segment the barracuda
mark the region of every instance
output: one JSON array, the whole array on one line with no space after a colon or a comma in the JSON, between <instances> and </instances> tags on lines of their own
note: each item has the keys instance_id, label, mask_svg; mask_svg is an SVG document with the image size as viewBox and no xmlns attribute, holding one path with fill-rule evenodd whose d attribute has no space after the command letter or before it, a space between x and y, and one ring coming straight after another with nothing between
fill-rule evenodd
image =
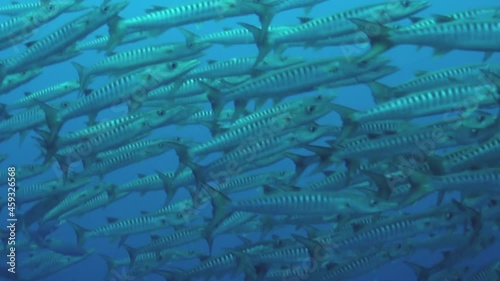
<instances>
[{"instance_id":1,"label":"barracuda","mask_svg":"<svg viewBox=\"0 0 500 281\"><path fill-rule=\"evenodd\" d=\"M103 190L93 197L83 201L83 203L81 203L70 210L61 214L58 219L63 222L67 221L67 219L73 217L78 216L78 217L96 209L103 207L103 208L110 204L112 201L121 199L129 194L124 193L119 193L117 194L113 191L107 190Z\"/></svg>"},{"instance_id":2,"label":"barracuda","mask_svg":"<svg viewBox=\"0 0 500 281\"><path fill-rule=\"evenodd\" d=\"M37 164L37 165L32 164L26 165L20 165L16 166L16 180L20 181L23 180L31 178L36 176L42 174L48 170L53 163L53 161L51 161L47 163L42 165ZM0 178L7 178L8 176L8 172L6 171L1 171L0 174ZM5 184L6 186L7 182L5 180L4 182L0 184L0 186Z\"/></svg>"},{"instance_id":3,"label":"barracuda","mask_svg":"<svg viewBox=\"0 0 500 281\"><path fill-rule=\"evenodd\" d=\"M61 179L55 179L33 184L28 186L22 187L22 185L17 187L21 187L17 192L18 198L17 202L21 203L26 203L34 201L39 200L45 196L54 196L58 194L66 193L77 189L85 185L92 180L89 178L81 178L77 179L71 179L64 183Z\"/></svg>"},{"instance_id":4,"label":"barracuda","mask_svg":"<svg viewBox=\"0 0 500 281\"><path fill-rule=\"evenodd\" d=\"M78 81L68 81L47 88L39 91L31 92L25 92L25 97L21 99L14 103L5 106L4 109L6 111L28 107L33 107L38 103L34 100L45 102L62 97L79 89L79 85Z\"/></svg>"},{"instance_id":5,"label":"barracuda","mask_svg":"<svg viewBox=\"0 0 500 281\"><path fill-rule=\"evenodd\" d=\"M233 201L222 193L210 187L205 185L206 190L211 194L212 202L214 209L214 217L209 228L216 225L232 212L237 211L265 214L298 215L315 214L325 214L325 213L341 215L357 215L375 213L395 208L398 204L371 199L360 193L348 192L276 192L255 198L237 201Z\"/></svg>"},{"instance_id":6,"label":"barracuda","mask_svg":"<svg viewBox=\"0 0 500 281\"><path fill-rule=\"evenodd\" d=\"M83 2L83 0L77 0L55 3L50 3L50 1L42 0L44 1L40 1L40 7L26 14L21 14L16 17L12 17L7 21L0 24L0 41L10 40L10 38L21 36L27 38L40 27L54 19L74 6Z\"/></svg>"},{"instance_id":7,"label":"barracuda","mask_svg":"<svg viewBox=\"0 0 500 281\"><path fill-rule=\"evenodd\" d=\"M317 280L319 281L348 279L371 272L377 268L389 262L412 254L416 249L408 245L398 244L394 244L388 246L381 251L355 260L343 265L327 270Z\"/></svg>"},{"instance_id":8,"label":"barracuda","mask_svg":"<svg viewBox=\"0 0 500 281\"><path fill-rule=\"evenodd\" d=\"M16 114L7 119L0 122L0 139L7 139L16 133L20 133L20 141L22 142L27 134L28 130L36 128L45 125L45 116L43 110L38 106L36 106ZM53 105L54 110L62 111L70 105L70 102L64 101Z\"/></svg>"},{"instance_id":9,"label":"barracuda","mask_svg":"<svg viewBox=\"0 0 500 281\"><path fill-rule=\"evenodd\" d=\"M269 73L255 78L234 87L225 90L221 90L211 87L207 87L209 91L208 96L214 111L219 113L227 102L234 101L237 112L242 112L249 100L256 98L262 98L280 100L284 97L320 88L321 86L330 82L366 72L372 69L380 67L386 64L388 60L384 58L380 58L360 64L351 64L349 58L345 59L335 58L303 63Z\"/></svg>"},{"instance_id":10,"label":"barracuda","mask_svg":"<svg viewBox=\"0 0 500 281\"><path fill-rule=\"evenodd\" d=\"M10 5L0 6L0 14L3 15L16 16L36 11L37 10L49 3L53 5L65 5L65 2L61 3L52 3L48 0L40 0L42 1L37 1L26 3L14 3ZM89 8L86 6L78 3L75 5L73 5L68 9L64 12L75 12L84 10Z\"/></svg>"},{"instance_id":11,"label":"barracuda","mask_svg":"<svg viewBox=\"0 0 500 281\"><path fill-rule=\"evenodd\" d=\"M89 230L83 228L73 223L70 223L75 231L78 245L81 245L89 239L95 237L121 237L121 245L128 235L149 232L157 230L164 229L177 225L176 217L162 216L154 216L146 215L137 217L124 219L108 218L108 224Z\"/></svg>"},{"instance_id":12,"label":"barracuda","mask_svg":"<svg viewBox=\"0 0 500 281\"><path fill-rule=\"evenodd\" d=\"M10 91L15 89L21 85L22 85L30 81L35 78L41 74L42 74L42 69L38 68L34 69L28 70L17 73L11 74L5 77L0 85L0 95L8 94Z\"/></svg>"},{"instance_id":13,"label":"barracuda","mask_svg":"<svg viewBox=\"0 0 500 281\"><path fill-rule=\"evenodd\" d=\"M371 246L375 243L382 243L412 237L418 234L436 230L450 228L454 229L457 223L462 222L466 219L477 217L477 214L468 209L463 209L462 206L457 207L452 204L448 204L426 212L401 216L380 221L379 223L362 229L354 234L348 232L345 236L334 233L314 238L319 244L336 245L335 252L341 252L346 249L361 248Z\"/></svg>"},{"instance_id":14,"label":"barracuda","mask_svg":"<svg viewBox=\"0 0 500 281\"><path fill-rule=\"evenodd\" d=\"M56 253L52 252L39 264L32 270L24 272L19 276L19 280L22 281L39 280L44 278L56 272L58 272L69 266L73 265L82 261L88 257L93 254L94 250L92 250L81 256L69 256Z\"/></svg>"},{"instance_id":15,"label":"barracuda","mask_svg":"<svg viewBox=\"0 0 500 281\"><path fill-rule=\"evenodd\" d=\"M496 7L494 8L485 8L471 9L457 12L445 15L435 15L432 17L425 19L417 17L410 17L414 24L406 27L402 27L401 29L409 29L407 30L415 29L423 27L428 27L434 25L448 22L453 21L466 20L470 20L472 19L477 20L489 18L497 18L500 14L500 9Z\"/></svg>"},{"instance_id":16,"label":"barracuda","mask_svg":"<svg viewBox=\"0 0 500 281\"><path fill-rule=\"evenodd\" d=\"M416 92L420 92L424 90L430 90L447 86L451 83L460 84L477 84L484 83L488 81L481 70L486 70L492 73L500 74L500 65L496 64L472 64L453 68L430 72L422 71L418 71L416 77L402 84L392 87L387 86L378 82L369 83L373 96L377 102L384 102Z\"/></svg>"},{"instance_id":17,"label":"barracuda","mask_svg":"<svg viewBox=\"0 0 500 281\"><path fill-rule=\"evenodd\" d=\"M94 91L89 95L84 97L61 112L57 112L50 107L40 104L44 110L46 117L47 123L51 131L51 139L53 139L58 132L63 122L72 118L80 116L85 114L89 114L91 124L94 122L95 116L101 110L122 101L132 100L139 103L146 96L148 91L152 90L160 86L171 82L188 72L200 63L196 60L184 62L172 62L151 67L136 73L123 76Z\"/></svg>"},{"instance_id":18,"label":"barracuda","mask_svg":"<svg viewBox=\"0 0 500 281\"><path fill-rule=\"evenodd\" d=\"M320 126L314 124L312 125L306 125L299 127L294 130L280 134L280 132L272 133L267 138L257 137L248 139L237 147L229 151L222 157L205 166L200 166L191 162L188 157L184 148L177 146L176 150L182 162L190 167L194 172L198 187L204 180L220 180L225 177L244 172L248 169L266 166L278 161L281 157L281 153L295 147L304 145L328 134L330 128L326 126ZM256 159L257 154L259 158Z\"/></svg>"},{"instance_id":19,"label":"barracuda","mask_svg":"<svg viewBox=\"0 0 500 281\"><path fill-rule=\"evenodd\" d=\"M197 241L203 237L204 232L203 227L199 226L191 227L185 229L181 229L165 236L159 237L155 235L152 235L152 241L149 243L137 249L128 252L132 263L136 260L136 258L140 253L149 252L156 252L163 249L169 249L173 248L193 242Z\"/></svg>"},{"instance_id":20,"label":"barracuda","mask_svg":"<svg viewBox=\"0 0 500 281\"><path fill-rule=\"evenodd\" d=\"M173 27L210 20L224 18L228 11L233 9L240 10L241 8L237 6L237 0L219 0L215 1L203 1L157 10L150 12L146 15L122 20L109 23L110 35L110 39L108 42L108 50L112 50L120 42L127 32L148 29L162 28L166 29Z\"/></svg>"},{"instance_id":21,"label":"barracuda","mask_svg":"<svg viewBox=\"0 0 500 281\"><path fill-rule=\"evenodd\" d=\"M179 28L184 35L187 39L187 44L205 43L216 44L226 46L242 45L255 44L255 39L251 32L247 29L243 28L224 28L223 31L206 34L199 36L183 28ZM267 29L271 32L276 32L288 28L288 26L271 26Z\"/></svg>"},{"instance_id":22,"label":"barracuda","mask_svg":"<svg viewBox=\"0 0 500 281\"><path fill-rule=\"evenodd\" d=\"M44 59L52 55L62 51L84 37L97 29L106 22L110 20L114 17L129 4L126 2L121 2L110 5L108 0L104 0L101 6L69 23L47 36L41 39L16 56L8 59L0 68L0 82L4 79L6 74L27 69L40 62Z\"/></svg>"},{"instance_id":23,"label":"barracuda","mask_svg":"<svg viewBox=\"0 0 500 281\"><path fill-rule=\"evenodd\" d=\"M258 137L265 134L278 135L288 132L291 129L298 127L311 122L330 112L329 101L332 96L326 95L317 95L310 97L284 105L271 108L262 112L258 111L245 117L245 119L231 126L227 131L216 136L211 140L200 145L189 148L187 155L181 155L184 161L185 160L208 155L210 153L220 151L227 151L239 145L241 141L250 137Z\"/></svg>"},{"instance_id":24,"label":"barracuda","mask_svg":"<svg viewBox=\"0 0 500 281\"><path fill-rule=\"evenodd\" d=\"M127 146L120 148L119 147L132 139L148 134L152 130L165 125L169 122L175 122L175 118L180 116L175 114L177 111L173 110L166 114L164 110L154 110L144 117L118 127L112 128L108 131L102 134L95 135L87 142L69 149L64 152L65 154L60 153L56 155L56 159L63 170L67 173L71 163L82 160L86 170L79 175L98 175L102 178L108 172L118 167L151 157L170 149L169 142L159 140L158 146L153 146L151 150L130 150ZM108 156L111 158L100 158L98 152L104 153L100 157ZM119 149L112 152L106 150L113 148ZM92 148L90 152L88 150L88 145Z\"/></svg>"},{"instance_id":25,"label":"barracuda","mask_svg":"<svg viewBox=\"0 0 500 281\"><path fill-rule=\"evenodd\" d=\"M440 88L432 90L419 92L404 96L400 98L388 101L377 105L373 108L363 112L358 112L348 108L338 105L334 105L335 110L340 114L344 124L344 131L342 137L349 136L361 123L385 120L408 119L433 115L436 114L466 109L469 104L464 101L470 100L477 106L488 106L497 104L500 99L500 88L492 84L476 85L462 85Z\"/></svg>"},{"instance_id":26,"label":"barracuda","mask_svg":"<svg viewBox=\"0 0 500 281\"><path fill-rule=\"evenodd\" d=\"M429 7L429 2L426 0L415 0L413 1L395 1L371 5L366 6L338 13L325 17L305 20L305 22L301 24L276 33L267 34L267 32L248 24L242 24L242 26L248 29L254 35L259 51L258 62L264 58L270 51L272 47L299 41L313 46L316 41L333 37L345 35L356 30L356 26L348 20L352 18L362 18L371 21L381 23L385 23L399 20L416 13Z\"/></svg>"},{"instance_id":27,"label":"barracuda","mask_svg":"<svg viewBox=\"0 0 500 281\"><path fill-rule=\"evenodd\" d=\"M195 69L185 76L188 78L196 78L215 79L225 77L249 75L256 76L267 71L271 71L280 69L295 65L304 62L304 59L300 57L288 57L279 55L281 56L271 57L261 63L256 67L254 67L256 57L251 57L233 58L229 60L219 62L215 61L209 61L209 63L206 67Z\"/></svg>"},{"instance_id":28,"label":"barracuda","mask_svg":"<svg viewBox=\"0 0 500 281\"><path fill-rule=\"evenodd\" d=\"M457 20L439 24L427 25L413 29L408 28L395 30L376 23L360 19L351 19L370 39L372 49L362 56L362 59L368 59L384 52L394 46L408 44L431 47L435 49L435 55L441 55L449 52L452 50L465 50L485 52L484 60L487 60L493 53L500 51L500 22L497 20ZM374 27L382 31L375 34L371 31Z\"/></svg>"},{"instance_id":29,"label":"barracuda","mask_svg":"<svg viewBox=\"0 0 500 281\"><path fill-rule=\"evenodd\" d=\"M46 211L41 218L41 222L46 222L53 219L57 219L63 214L73 209L77 206L83 202L90 199L104 191L111 190L113 185L106 183L101 183L86 187L75 191L66 196L63 200L58 201L55 206Z\"/></svg>"},{"instance_id":30,"label":"barracuda","mask_svg":"<svg viewBox=\"0 0 500 281\"><path fill-rule=\"evenodd\" d=\"M98 176L102 180L105 175L120 168L125 167L132 164L137 163L162 154L171 149L166 142L162 142L155 147L144 151L123 151L119 149L113 151L105 152L110 156L105 158L104 158L98 154L96 156L96 161L90 164L86 164L84 171L78 174L78 177L94 176Z\"/></svg>"},{"instance_id":31,"label":"barracuda","mask_svg":"<svg viewBox=\"0 0 500 281\"><path fill-rule=\"evenodd\" d=\"M456 151L450 153L442 157L434 156L427 160L433 172L434 173L439 175L473 169L483 167L485 168L497 164L500 151L500 133L497 133L485 142L478 144L472 144Z\"/></svg>"},{"instance_id":32,"label":"barracuda","mask_svg":"<svg viewBox=\"0 0 500 281\"><path fill-rule=\"evenodd\" d=\"M129 72L139 68L161 63L165 63L171 61L178 61L187 58L192 59L202 55L202 51L211 46L208 44L201 44L193 45L188 48L183 44L179 43L179 44L160 45L150 46L114 54L91 66L85 67L73 61L73 64L77 71L79 76L82 89L86 88L94 77L102 75L110 75L121 74Z\"/></svg>"},{"instance_id":33,"label":"barracuda","mask_svg":"<svg viewBox=\"0 0 500 281\"><path fill-rule=\"evenodd\" d=\"M459 191L462 193L489 193L494 194L498 192L498 187L500 184L500 168L490 168L476 171L468 171L440 176L429 176L417 172L407 173L407 175L412 185L412 189L409 196L405 200L405 204L409 204L433 192L448 192Z\"/></svg>"},{"instance_id":34,"label":"barracuda","mask_svg":"<svg viewBox=\"0 0 500 281\"><path fill-rule=\"evenodd\" d=\"M109 35L97 35L95 39L81 42L77 42L75 49L79 51L92 50L96 50L97 52L106 51L108 41L110 37ZM126 35L121 44L122 45L138 42L147 39L161 35L165 31L162 29L155 30L149 31L150 30L136 32Z\"/></svg>"}]
</instances>

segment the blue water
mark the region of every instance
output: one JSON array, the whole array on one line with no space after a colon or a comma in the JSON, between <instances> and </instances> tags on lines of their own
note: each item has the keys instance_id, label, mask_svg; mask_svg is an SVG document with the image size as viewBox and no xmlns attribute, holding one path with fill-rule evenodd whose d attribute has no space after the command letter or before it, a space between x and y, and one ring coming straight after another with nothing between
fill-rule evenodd
<instances>
[{"instance_id":1,"label":"blue water","mask_svg":"<svg viewBox=\"0 0 500 281\"><path fill-rule=\"evenodd\" d=\"M441 57L433 58L432 49L425 47L418 51L415 46L399 46L383 55L393 59L392 65L397 66L402 70L379 81L391 85L395 85L413 77L415 70L433 70L481 62L484 53L474 52L454 51ZM96 210L74 220L77 224L90 228L106 224L106 217L128 218L140 215L140 211L151 211L163 206L166 198L164 192L158 191L144 195L132 194L104 209ZM44 68L43 74L8 94L0 96L0 102L7 104L14 102L23 96L25 91L35 91L61 82L78 79L76 71L68 61ZM137 164L120 169L105 176L104 181L116 184L122 184L136 179L138 173L151 174L157 171L171 171L176 169L179 164L174 150L162 155ZM103 280L107 270L104 260L98 255L93 255L84 261L44 279L48 281L84 281ZM29 133L24 143L20 144L18 135L0 144L0 153L7 153L10 157L0 165L1 170L11 166L33 163L39 151L31 137L35 134ZM423 17L481 7L498 6L498 0L452 1L444 1L432 0L432 7L417 15ZM339 95L337 102L360 110L374 106L369 89L364 84L335 90ZM394 262L355 280L415 280L412 271L401 262ZM150 138L179 136L193 139L200 142L208 140L211 134L204 126L187 126L183 127L169 126L155 131ZM330 47L317 51L295 48L287 50L284 54L301 56L312 59L340 56L346 53L359 54L367 50L365 46ZM222 60L240 56L252 56L258 54L254 45L240 45L231 47L214 46L207 51L203 61L211 59ZM236 23L241 21L257 25L259 20L253 16L226 19L218 22L206 22L184 27L198 34L204 34L219 31L224 27L240 28ZM315 7L308 17L317 17L380 1L360 0L349 1L328 1ZM86 243L85 247L118 259L126 257L127 253L108 238L93 238ZM143 10L155 4L169 7L185 3L187 1L175 0L169 1L135 0L120 15L125 18L143 14ZM122 47L117 47L117 51L130 49L153 44L179 42L184 39L179 30L173 29L159 37ZM284 12L277 15L272 24L277 25L298 24L298 16L304 16L303 8ZM40 29L34 39L43 37L75 17L77 13L67 13ZM215 241L214 253L219 253L225 248L230 248L240 244L239 240L229 235L221 235ZM497 244L472 262L476 266L483 265L500 257L500 248ZM105 55L92 51L88 51L73 60L85 66L98 62ZM438 260L439 256L422 251L411 257L412 261L427 266ZM20 186L60 176L59 168L55 165L43 175L19 183ZM83 128L88 117L81 117L67 122L62 129L61 134ZM52 236L75 242L75 234L68 225L63 225ZM145 234L131 236L126 242L134 247L149 241L149 236ZM99 114L98 119L120 116L125 107L103 111ZM265 170L286 169L294 169L291 160L284 160ZM340 119L333 113L321 119L319 123L341 124ZM433 206L435 201L428 198L412 209L423 210ZM17 54L19 46L0 52L0 58L4 58ZM205 242L184 246L190 248L208 250ZM197 260L172 264L181 267L195 266ZM182 188L173 200L188 198L188 194ZM99 78L90 87L95 89L102 85L107 79ZM500 63L500 56L497 52L491 57L490 62ZM209 217L212 210L208 207L201 210L201 215ZM77 92L63 98L69 100L78 99ZM288 228L275 233L286 237L289 233ZM149 275L146 280L164 280L156 275ZM95 34L107 34L107 27L103 26ZM91 0L84 3L99 5L101 1ZM25 212L31 206L27 205L17 212ZM299 184L309 181L311 178L302 178ZM2 188L0 196L5 196L7 191ZM1 216L2 221L6 217L5 209ZM408 24L410 20L403 20L402 23ZM229 277L223 280L237 280ZM0 4L5 4L9 1L1 1ZM95 35L91 35L86 38L91 39ZM1 16L0 20L8 19ZM6 257L2 251L2 258Z\"/></svg>"}]
</instances>

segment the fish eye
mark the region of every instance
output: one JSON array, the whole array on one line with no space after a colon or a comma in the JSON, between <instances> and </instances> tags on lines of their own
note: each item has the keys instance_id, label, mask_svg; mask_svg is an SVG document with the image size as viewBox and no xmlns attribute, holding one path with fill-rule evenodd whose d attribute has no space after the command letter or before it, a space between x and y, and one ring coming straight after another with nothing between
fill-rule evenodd
<instances>
[{"instance_id":1,"label":"fish eye","mask_svg":"<svg viewBox=\"0 0 500 281\"><path fill-rule=\"evenodd\" d=\"M317 101L321 101L322 100L322 96L321 95L317 95L319 96L316 96L315 100Z\"/></svg>"},{"instance_id":2,"label":"fish eye","mask_svg":"<svg viewBox=\"0 0 500 281\"><path fill-rule=\"evenodd\" d=\"M378 204L378 201L374 199L373 199L371 200L370 201L370 206L374 206Z\"/></svg>"},{"instance_id":3,"label":"fish eye","mask_svg":"<svg viewBox=\"0 0 500 281\"><path fill-rule=\"evenodd\" d=\"M162 110L158 110L157 113L158 116L162 116L165 115L165 110L161 109Z\"/></svg>"},{"instance_id":4,"label":"fish eye","mask_svg":"<svg viewBox=\"0 0 500 281\"><path fill-rule=\"evenodd\" d=\"M408 0L404 0L400 2L401 5L406 8L407 7L409 7L411 3L412 2Z\"/></svg>"},{"instance_id":5,"label":"fish eye","mask_svg":"<svg viewBox=\"0 0 500 281\"><path fill-rule=\"evenodd\" d=\"M105 6L102 11L106 12L109 11L109 6Z\"/></svg>"},{"instance_id":6,"label":"fish eye","mask_svg":"<svg viewBox=\"0 0 500 281\"><path fill-rule=\"evenodd\" d=\"M453 214L451 213L447 213L445 217L447 218L445 219L449 219L453 218Z\"/></svg>"},{"instance_id":7,"label":"fish eye","mask_svg":"<svg viewBox=\"0 0 500 281\"><path fill-rule=\"evenodd\" d=\"M315 106L311 105L313 106L308 106L306 109L308 113L311 113L315 110L316 106Z\"/></svg>"},{"instance_id":8,"label":"fish eye","mask_svg":"<svg viewBox=\"0 0 500 281\"><path fill-rule=\"evenodd\" d=\"M65 102L61 105L65 108L69 107L68 106L68 104L69 103Z\"/></svg>"},{"instance_id":9,"label":"fish eye","mask_svg":"<svg viewBox=\"0 0 500 281\"><path fill-rule=\"evenodd\" d=\"M33 166L32 164L29 168L30 170L34 170L35 168L34 164Z\"/></svg>"},{"instance_id":10,"label":"fish eye","mask_svg":"<svg viewBox=\"0 0 500 281\"><path fill-rule=\"evenodd\" d=\"M50 5L49 8L49 10L53 10L54 9L54 5Z\"/></svg>"},{"instance_id":11,"label":"fish eye","mask_svg":"<svg viewBox=\"0 0 500 281\"><path fill-rule=\"evenodd\" d=\"M178 66L179 65L175 62L171 62L173 63L170 63L169 67L172 69L176 69Z\"/></svg>"},{"instance_id":12,"label":"fish eye","mask_svg":"<svg viewBox=\"0 0 500 281\"><path fill-rule=\"evenodd\" d=\"M317 126L313 126L309 127L309 132L315 132L317 130Z\"/></svg>"},{"instance_id":13,"label":"fish eye","mask_svg":"<svg viewBox=\"0 0 500 281\"><path fill-rule=\"evenodd\" d=\"M483 115L479 115L481 116L478 116L477 120L480 122L484 121L486 117Z\"/></svg>"},{"instance_id":14,"label":"fish eye","mask_svg":"<svg viewBox=\"0 0 500 281\"><path fill-rule=\"evenodd\" d=\"M398 243L396 247L398 250L402 248L402 244L400 243Z\"/></svg>"},{"instance_id":15,"label":"fish eye","mask_svg":"<svg viewBox=\"0 0 500 281\"><path fill-rule=\"evenodd\" d=\"M175 216L179 219L181 219L185 216L181 213L177 213L177 216Z\"/></svg>"}]
</instances>

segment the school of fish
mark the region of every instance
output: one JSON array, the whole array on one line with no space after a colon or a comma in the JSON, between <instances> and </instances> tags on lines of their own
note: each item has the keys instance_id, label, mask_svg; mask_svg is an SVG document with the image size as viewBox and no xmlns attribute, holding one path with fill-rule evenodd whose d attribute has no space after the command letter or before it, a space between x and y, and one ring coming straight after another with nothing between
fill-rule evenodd
<instances>
[{"instance_id":1,"label":"school of fish","mask_svg":"<svg viewBox=\"0 0 500 281\"><path fill-rule=\"evenodd\" d=\"M2 213L15 210L17 215L15 250L17 259L16 273L9 272L2 263L0 278L23 281L53 280L58 272L71 269L91 256L99 256L108 273L99 280L146 280L191 281L199 280L294 281L373 280L372 274L387 264L396 263L414 273L386 280L500 281L500 60L500 6L478 8L420 18L419 12L433 10L432 0L381 0L349 10L331 10L328 16L310 18L307 13L315 6L335 0L193 0L180 5L153 6L133 17L120 16L131 4L125 0L104 0L99 7L82 0L35 0L25 3L0 3L0 51L15 48L14 54L0 58L0 97L11 96L54 64L72 64L75 80L52 84L0 105L0 162L7 165L14 152L2 144L14 137L39 149L33 162L15 166L16 181L15 200L0 194ZM376 81L399 71L398 61L383 55L402 44L434 49L436 63L449 52L483 52L483 61L434 71L416 71L413 79L390 86ZM108 217L106 224L90 228L79 218L114 204L132 194L154 193L167 198L163 207L134 216ZM154 168L155 173L138 175L137 179L121 185L105 179L108 173L174 151L177 169ZM360 110L342 104L336 89L359 84L369 86L374 106ZM290 49L340 48L363 43L369 48L349 55L317 59L286 55ZM215 62L204 53L216 45L255 47L256 55ZM169 127L206 126L212 137L201 142L174 134L154 139L151 134ZM134 45L176 29L186 40L139 47ZM307 10L299 22L285 26L273 24L274 16L295 9ZM99 237L129 253L118 258L99 248L89 247L88 242ZM69 15L73 18L41 38L33 39L35 33L62 15ZM187 25L214 21L221 29L215 33L198 34ZM259 25L242 21L232 28L223 28L225 19L254 15ZM120 105L128 110L110 119L99 118L99 113ZM440 258L433 264L413 258L418 251L436 255ZM74 61L83 54L96 52L104 56L84 64ZM65 130L68 121L88 116L86 126ZM52 234L65 226L76 234L61 240ZM2 228L2 254L11 247L7 230ZM142 233L150 236L140 245L127 240ZM342 119L338 125L319 120L331 114ZM0 172L1 185L7 190L8 168ZM474 260L488 252L489 263L477 265ZM276 163L286 159L294 169L276 168ZM178 190L188 193L190 198L178 199ZM225 239L240 241L238 245L224 245ZM107 25L108 34L93 34ZM35 180L42 174L53 175L47 180ZM79 95L77 99L64 99L73 92Z\"/></svg>"}]
</instances>

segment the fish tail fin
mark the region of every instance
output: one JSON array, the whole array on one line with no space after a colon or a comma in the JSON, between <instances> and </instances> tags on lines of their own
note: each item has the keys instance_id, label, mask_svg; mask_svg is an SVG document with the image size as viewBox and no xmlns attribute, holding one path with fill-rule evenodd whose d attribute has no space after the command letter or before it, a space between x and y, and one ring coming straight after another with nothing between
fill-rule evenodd
<instances>
[{"instance_id":1,"label":"fish tail fin","mask_svg":"<svg viewBox=\"0 0 500 281\"><path fill-rule=\"evenodd\" d=\"M117 265L116 263L111 257L103 255L104 254L99 254L105 261L108 268L108 272L112 272L116 269Z\"/></svg>"},{"instance_id":2,"label":"fish tail fin","mask_svg":"<svg viewBox=\"0 0 500 281\"><path fill-rule=\"evenodd\" d=\"M257 46L258 50L258 55L254 63L254 67L264 60L265 57L269 54L271 50L271 46L269 42L267 29L265 30L263 29L247 23L239 22L238 24L249 31L253 36Z\"/></svg>"},{"instance_id":3,"label":"fish tail fin","mask_svg":"<svg viewBox=\"0 0 500 281\"><path fill-rule=\"evenodd\" d=\"M89 82L89 78L88 74L85 70L85 67L82 65L76 62L71 62L72 66L73 65L77 72L79 77L80 89L82 89L83 92L84 90L85 89L86 89Z\"/></svg>"},{"instance_id":4,"label":"fish tail fin","mask_svg":"<svg viewBox=\"0 0 500 281\"><path fill-rule=\"evenodd\" d=\"M182 33L185 38L186 42L186 46L190 47L198 41L198 35L184 28L180 27L178 27L179 31Z\"/></svg>"},{"instance_id":5,"label":"fish tail fin","mask_svg":"<svg viewBox=\"0 0 500 281\"><path fill-rule=\"evenodd\" d=\"M420 280L427 280L430 275L430 273L429 269L415 263L407 261L402 261L409 267L410 267L413 272L417 275L417 279Z\"/></svg>"},{"instance_id":6,"label":"fish tail fin","mask_svg":"<svg viewBox=\"0 0 500 281\"><path fill-rule=\"evenodd\" d=\"M88 230L70 221L67 221L68 224L72 227L75 232L78 246L82 246L87 239L87 235L85 234L89 231Z\"/></svg>"},{"instance_id":7,"label":"fish tail fin","mask_svg":"<svg viewBox=\"0 0 500 281\"><path fill-rule=\"evenodd\" d=\"M176 190L171 178L170 178L165 174L158 171L157 172L157 173L159 177L162 181L167 197L167 203L170 203L173 198L174 197L177 190Z\"/></svg>"},{"instance_id":8,"label":"fish tail fin","mask_svg":"<svg viewBox=\"0 0 500 281\"><path fill-rule=\"evenodd\" d=\"M109 29L110 38L109 38L107 43L106 50L109 53L113 51L122 41L125 36L126 28L126 27L123 22L121 17L117 16L109 20L107 24Z\"/></svg>"},{"instance_id":9,"label":"fish tail fin","mask_svg":"<svg viewBox=\"0 0 500 281\"><path fill-rule=\"evenodd\" d=\"M370 59L388 50L393 47L393 42L391 42L389 37L391 29L388 27L381 24L360 19L356 18L351 18L350 21L354 23L360 31L366 34L370 41L371 47L367 54L363 55L363 59Z\"/></svg>"},{"instance_id":10,"label":"fish tail fin","mask_svg":"<svg viewBox=\"0 0 500 281\"><path fill-rule=\"evenodd\" d=\"M34 100L38 105L44 112L46 121L50 131L50 136L47 141L47 143L54 144L57 139L57 135L62 125L62 123L57 111L57 110L49 105L38 100Z\"/></svg>"},{"instance_id":11,"label":"fish tail fin","mask_svg":"<svg viewBox=\"0 0 500 281\"><path fill-rule=\"evenodd\" d=\"M231 204L232 200L223 193L219 191L207 184L203 184L203 187L210 197L212 202L213 208L212 220L207 226L205 231L208 233L213 233L213 231L217 225L231 214L229 207Z\"/></svg>"},{"instance_id":12,"label":"fish tail fin","mask_svg":"<svg viewBox=\"0 0 500 281\"><path fill-rule=\"evenodd\" d=\"M220 90L206 83L200 81L199 83L208 91L207 96L212 108L212 110L214 113L214 120L217 120L221 113L224 106L222 99L222 94Z\"/></svg>"},{"instance_id":13,"label":"fish tail fin","mask_svg":"<svg viewBox=\"0 0 500 281\"><path fill-rule=\"evenodd\" d=\"M386 85L376 81L371 82L367 83L367 85L370 89L374 100L377 104L380 103L388 101L394 98L394 90L390 87Z\"/></svg>"},{"instance_id":14,"label":"fish tail fin","mask_svg":"<svg viewBox=\"0 0 500 281\"><path fill-rule=\"evenodd\" d=\"M305 246L308 250L312 264L313 263L317 262L316 259L318 255L319 255L323 257L328 254L329 249L326 249L325 246L320 243L319 242L306 237L294 234L292 234L293 238L299 243Z\"/></svg>"},{"instance_id":15,"label":"fish tail fin","mask_svg":"<svg viewBox=\"0 0 500 281\"><path fill-rule=\"evenodd\" d=\"M402 171L407 176L410 183L411 187L409 194L402 204L405 205L413 204L415 202L419 199L425 196L430 192L435 191L440 191L435 187L431 188L429 184L429 176L420 172L413 170ZM445 194L441 194L440 197L441 197Z\"/></svg>"},{"instance_id":16,"label":"fish tail fin","mask_svg":"<svg viewBox=\"0 0 500 281\"><path fill-rule=\"evenodd\" d=\"M124 247L128 254L130 259L130 265L132 266L135 262L138 252L139 251L135 248L127 244L123 243L122 246Z\"/></svg>"},{"instance_id":17,"label":"fish tail fin","mask_svg":"<svg viewBox=\"0 0 500 281\"><path fill-rule=\"evenodd\" d=\"M357 111L353 109L343 106L336 104L331 104L332 109L338 113L342 119L343 125L342 131L340 135L337 139L336 143L340 143L342 141L346 138L350 137L357 129L359 125L356 121L353 120L353 116Z\"/></svg>"},{"instance_id":18,"label":"fish tail fin","mask_svg":"<svg viewBox=\"0 0 500 281\"><path fill-rule=\"evenodd\" d=\"M388 177L387 179L386 175L371 171L367 170L363 170L362 172L366 174L373 182L377 188L376 197L386 200L391 196L393 188L389 182Z\"/></svg>"}]
</instances>

